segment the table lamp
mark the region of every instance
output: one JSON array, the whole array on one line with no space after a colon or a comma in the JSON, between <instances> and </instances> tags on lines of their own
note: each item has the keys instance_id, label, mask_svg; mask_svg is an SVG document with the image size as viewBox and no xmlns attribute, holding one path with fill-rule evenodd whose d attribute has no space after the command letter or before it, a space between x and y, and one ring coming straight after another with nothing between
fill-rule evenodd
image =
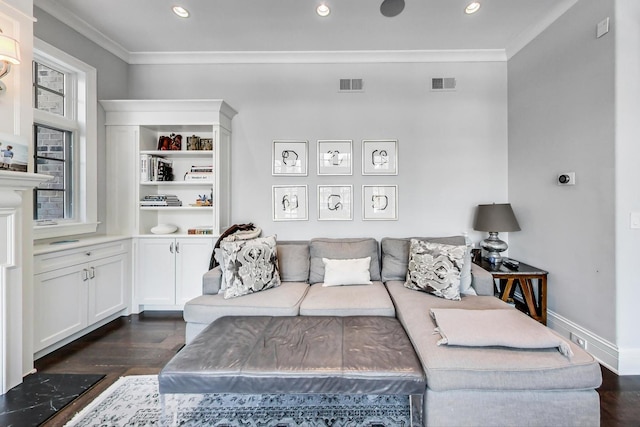
<instances>
[{"instance_id":1,"label":"table lamp","mask_svg":"<svg viewBox=\"0 0 640 427\"><path fill-rule=\"evenodd\" d=\"M478 205L474 223L474 230L489 232L489 237L481 242L481 246L486 252L485 258L492 264L498 264L502 262L501 252L505 251L508 247L507 243L498 238L498 233L503 232L520 231L520 227L515 217L514 213L510 204L497 204L492 204Z\"/></svg>"}]
</instances>

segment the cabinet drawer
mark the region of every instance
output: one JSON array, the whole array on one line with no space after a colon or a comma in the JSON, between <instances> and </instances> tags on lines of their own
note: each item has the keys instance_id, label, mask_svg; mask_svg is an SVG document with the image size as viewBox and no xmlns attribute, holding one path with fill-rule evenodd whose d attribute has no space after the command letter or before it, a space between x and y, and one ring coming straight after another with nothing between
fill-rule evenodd
<instances>
[{"instance_id":1,"label":"cabinet drawer","mask_svg":"<svg viewBox=\"0 0 640 427\"><path fill-rule=\"evenodd\" d=\"M34 273L37 274L92 261L105 257L128 252L129 241L117 241L112 242L59 251L38 255L34 257Z\"/></svg>"}]
</instances>

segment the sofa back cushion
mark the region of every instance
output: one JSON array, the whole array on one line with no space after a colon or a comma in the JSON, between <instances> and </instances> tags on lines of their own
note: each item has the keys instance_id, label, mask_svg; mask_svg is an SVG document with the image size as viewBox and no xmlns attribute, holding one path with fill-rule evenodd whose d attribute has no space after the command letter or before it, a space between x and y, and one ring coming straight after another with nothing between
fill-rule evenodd
<instances>
[{"instance_id":1,"label":"sofa back cushion","mask_svg":"<svg viewBox=\"0 0 640 427\"><path fill-rule=\"evenodd\" d=\"M287 282L300 282L307 283L309 278L310 262L309 241L278 241L277 246L277 252L280 276L282 281Z\"/></svg>"},{"instance_id":2,"label":"sofa back cushion","mask_svg":"<svg viewBox=\"0 0 640 427\"><path fill-rule=\"evenodd\" d=\"M350 259L371 257L370 266L370 279L373 281L381 281L379 258L378 253L378 242L372 238L345 238L339 239L318 238L310 240L310 266L309 283L312 284L324 282L325 267L322 258L335 259Z\"/></svg>"},{"instance_id":3,"label":"sofa back cushion","mask_svg":"<svg viewBox=\"0 0 640 427\"><path fill-rule=\"evenodd\" d=\"M382 263L382 272L381 274L383 282L392 281L405 281L407 274L411 238L383 238L381 241ZM436 243L452 245L465 245L465 240L464 236L453 236L449 237L417 237L414 239Z\"/></svg>"}]
</instances>

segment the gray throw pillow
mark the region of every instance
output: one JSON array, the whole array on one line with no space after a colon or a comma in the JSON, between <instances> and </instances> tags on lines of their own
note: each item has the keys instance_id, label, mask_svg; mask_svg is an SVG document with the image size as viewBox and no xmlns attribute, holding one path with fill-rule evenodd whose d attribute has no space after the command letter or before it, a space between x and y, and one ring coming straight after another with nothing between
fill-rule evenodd
<instances>
[{"instance_id":1,"label":"gray throw pillow","mask_svg":"<svg viewBox=\"0 0 640 427\"><path fill-rule=\"evenodd\" d=\"M223 298L228 299L272 288L280 285L280 277L278 269L276 243L275 235L269 237L221 243L221 247L226 285Z\"/></svg>"},{"instance_id":2,"label":"gray throw pillow","mask_svg":"<svg viewBox=\"0 0 640 427\"><path fill-rule=\"evenodd\" d=\"M466 244L460 246L428 242L412 239L410 244L408 272L405 284L406 288L428 292L436 296L451 300L460 300L460 278L466 252Z\"/></svg>"}]
</instances>

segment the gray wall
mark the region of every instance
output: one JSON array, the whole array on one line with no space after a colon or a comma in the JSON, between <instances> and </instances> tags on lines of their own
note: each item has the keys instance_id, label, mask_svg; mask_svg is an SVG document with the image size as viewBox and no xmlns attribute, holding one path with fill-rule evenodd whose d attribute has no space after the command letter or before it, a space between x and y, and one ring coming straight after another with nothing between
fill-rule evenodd
<instances>
[{"instance_id":1,"label":"gray wall","mask_svg":"<svg viewBox=\"0 0 640 427\"><path fill-rule=\"evenodd\" d=\"M116 99L127 98L128 64L78 33L40 9L34 6L34 15L38 21L34 24L34 36L48 43L97 69L97 87L98 99ZM106 158L106 141L104 121L105 114L98 103L98 130L97 134L98 140L97 146L98 166L98 185L97 189L98 201L98 221L103 222L97 230L104 233L105 227L105 214L106 210L105 203L107 189L106 178L106 165L102 160Z\"/></svg>"},{"instance_id":2,"label":"gray wall","mask_svg":"<svg viewBox=\"0 0 640 427\"><path fill-rule=\"evenodd\" d=\"M522 232L512 234L510 246L514 253L533 264L549 271L548 305L550 310L612 342L616 341L616 281L614 235L615 230L614 129L614 24L610 33L599 39L595 37L596 24L607 16L613 17L613 0L582 0L508 62L509 148L509 199L517 210ZM556 175L562 172L575 172L577 185L562 187L555 184Z\"/></svg>"},{"instance_id":3,"label":"gray wall","mask_svg":"<svg viewBox=\"0 0 640 427\"><path fill-rule=\"evenodd\" d=\"M507 189L506 150L507 146L506 63L431 63L427 64L261 64L211 65L130 65L129 93L131 98L223 98L239 112L233 122L232 179L232 222L253 222L263 228L265 233L288 239L322 236L397 236L458 234L471 229L474 207L479 203L506 201ZM310 141L309 177L271 177L271 147L273 139L300 139ZM309 222L273 222L271 212L271 187L275 184L307 184L309 192ZM399 139L399 176L361 176L361 140L386 138ZM316 176L316 143L317 139L352 139L354 143L354 176ZM361 221L361 188L362 184L397 184L399 188L399 221ZM355 197L354 221L317 221L317 184L353 184ZM429 91L431 77L456 77L458 84L457 91L440 93ZM339 78L364 78L365 93L337 93ZM484 237L478 233L472 233L476 241Z\"/></svg>"}]
</instances>

